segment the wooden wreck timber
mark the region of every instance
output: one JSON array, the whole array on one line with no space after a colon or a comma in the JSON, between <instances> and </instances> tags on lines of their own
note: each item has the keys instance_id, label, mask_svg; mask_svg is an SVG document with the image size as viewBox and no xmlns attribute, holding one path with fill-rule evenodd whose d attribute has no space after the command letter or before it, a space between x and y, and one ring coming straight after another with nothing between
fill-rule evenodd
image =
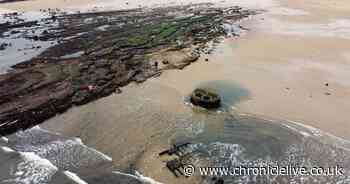
<instances>
[{"instance_id":1,"label":"wooden wreck timber","mask_svg":"<svg viewBox=\"0 0 350 184\"><path fill-rule=\"evenodd\" d=\"M165 150L160 153L159 152L159 156L162 156L167 154L167 155L171 156L175 154L175 155L180 156L181 156L182 153L183 155L184 150L181 149L183 149L190 145L192 143L188 143L188 142L186 143L177 144L171 145L173 146L169 149Z\"/></svg>"},{"instance_id":2,"label":"wooden wreck timber","mask_svg":"<svg viewBox=\"0 0 350 184\"><path fill-rule=\"evenodd\" d=\"M34 126L55 115L63 112L73 105L81 105L116 92L120 92L119 88L131 82L144 82L146 79L160 74L162 70L152 59L152 54L164 50L168 53L187 50L186 58L181 58L181 62L192 62L199 57L201 49L205 48L205 44L227 34L222 24L231 20L233 22L255 13L235 7L227 9L214 8L206 4L160 8L149 10L136 9L132 10L58 15L53 18L49 18L51 22L59 23L57 27L51 27L46 31L34 38L26 39L53 41L58 42L35 58L22 63L16 64L11 72L0 76L0 135L6 135ZM14 27L18 28L18 25L1 25L9 31ZM183 68L187 63L181 63L176 69ZM0 37L4 36L2 30ZM37 29L33 25L32 30Z\"/></svg>"}]
</instances>

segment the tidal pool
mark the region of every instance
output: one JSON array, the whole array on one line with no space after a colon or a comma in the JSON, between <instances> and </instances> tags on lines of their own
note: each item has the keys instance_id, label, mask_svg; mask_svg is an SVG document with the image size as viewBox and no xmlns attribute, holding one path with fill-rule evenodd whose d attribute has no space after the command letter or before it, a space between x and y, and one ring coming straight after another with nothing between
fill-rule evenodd
<instances>
[{"instance_id":1,"label":"tidal pool","mask_svg":"<svg viewBox=\"0 0 350 184\"><path fill-rule=\"evenodd\" d=\"M305 168L310 169L316 167L321 167L325 169L338 167L342 168L343 174L336 176L334 172L329 175L314 176L290 175L280 175L278 176L266 175L255 176L251 175L229 176L213 175L204 177L203 183L214 183L213 178L222 177L226 183L289 183L293 182L300 183L325 183L329 182L334 183L348 183L350 180L349 170L350 166L349 142L335 138L315 128L304 126L296 122L265 119L251 115L240 115L230 112L226 112L196 111L192 116L192 127L197 127L189 130L197 130L191 134L188 129L182 132L178 131L172 142L189 142L193 143L188 151L193 155L192 162L195 167L226 167L233 168L241 166L244 167L286 167Z\"/></svg>"}]
</instances>

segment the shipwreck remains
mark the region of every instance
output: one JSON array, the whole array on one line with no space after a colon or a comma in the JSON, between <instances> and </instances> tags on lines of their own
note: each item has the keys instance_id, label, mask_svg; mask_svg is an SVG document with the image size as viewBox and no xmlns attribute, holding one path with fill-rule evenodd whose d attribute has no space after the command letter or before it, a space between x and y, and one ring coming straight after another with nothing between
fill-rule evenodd
<instances>
[{"instance_id":1,"label":"shipwreck remains","mask_svg":"<svg viewBox=\"0 0 350 184\"><path fill-rule=\"evenodd\" d=\"M204 108L210 109L217 108L221 106L221 98L217 92L215 92L215 90L207 88L198 88L193 91L190 98L191 103L195 105L200 106Z\"/></svg>"},{"instance_id":2,"label":"shipwreck remains","mask_svg":"<svg viewBox=\"0 0 350 184\"><path fill-rule=\"evenodd\" d=\"M170 156L174 155L174 154L178 156L182 156L180 155L184 154L184 150L187 146L191 144L192 143L183 143L179 144L174 144L171 148L161 152L160 154L159 152L159 156L166 155L166 154Z\"/></svg>"},{"instance_id":3,"label":"shipwreck remains","mask_svg":"<svg viewBox=\"0 0 350 184\"><path fill-rule=\"evenodd\" d=\"M185 167L186 166L191 163L192 154L194 153L186 151L186 148L192 143L186 142L184 143L179 143L172 145L172 147L159 153L159 156L167 155L170 156L176 155L178 157L167 161L166 163L166 167L170 170L169 171L173 173L175 177L179 177L180 175L184 175L183 171Z\"/></svg>"}]
</instances>

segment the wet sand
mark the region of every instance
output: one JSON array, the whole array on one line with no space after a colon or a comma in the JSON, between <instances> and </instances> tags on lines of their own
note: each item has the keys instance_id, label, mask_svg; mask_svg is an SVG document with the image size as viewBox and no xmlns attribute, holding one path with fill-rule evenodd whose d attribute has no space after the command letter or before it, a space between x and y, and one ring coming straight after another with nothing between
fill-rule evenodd
<instances>
[{"instance_id":1,"label":"wet sand","mask_svg":"<svg viewBox=\"0 0 350 184\"><path fill-rule=\"evenodd\" d=\"M266 14L252 18L244 23L251 31L241 38L235 39L228 39L217 48L214 54L205 57L199 62L194 64L182 71L170 71L161 76L155 83L169 86L179 91L184 95L188 94L193 88L202 82L214 80L231 80L244 87L251 93L249 100L243 101L235 106L240 112L265 116L275 119L286 119L301 122L349 140L350 127L347 115L350 105L349 96L350 92L349 73L349 37L347 19L342 14L344 7L340 10L331 8L335 5L317 5L315 9L312 2L305 5L291 3L290 7L288 3L280 7L274 7ZM311 23L308 18L314 14L318 17L322 10L319 6L325 6L335 12L329 19L320 15L319 20ZM342 25L336 25L330 24L338 19L347 21ZM310 11L305 15L300 15L299 11ZM205 62L204 58L209 58L209 62ZM296 16L300 20L293 20Z\"/></svg>"},{"instance_id":2,"label":"wet sand","mask_svg":"<svg viewBox=\"0 0 350 184\"><path fill-rule=\"evenodd\" d=\"M307 4L302 1L287 1L285 5L289 8L295 8L306 11L307 15L277 17L268 15L265 19L250 23L252 30L257 30L237 43L237 47L233 51L236 55L241 67L255 70L254 74L248 76L244 74L244 70L239 69L245 79L237 79L252 92L252 99L239 105L240 110L252 113L266 115L270 117L288 119L305 123L344 138L350 139L349 135L350 127L348 123L347 111L350 107L349 99L350 85L348 80L350 76L348 72L350 59L348 56L350 47L348 30L350 17L344 15L345 11L350 9L349 2L343 1L331 2L307 1ZM282 25L276 24L269 24L269 19L280 20ZM309 17L318 17L313 23ZM337 20L343 23L336 24ZM294 17L300 18L293 20Z\"/></svg>"},{"instance_id":3,"label":"wet sand","mask_svg":"<svg viewBox=\"0 0 350 184\"><path fill-rule=\"evenodd\" d=\"M89 10L107 10L140 8L141 7L152 8L156 7L165 6L184 5L194 3L214 3L218 6L232 5L232 4L246 7L250 7L259 8L259 9L268 7L272 2L272 0L262 0L258 1L254 0L245 0L247 1L233 0L228 1L224 0L223 1L213 0L169 0L165 1L153 0L54 0L50 1L40 0L31 0L27 1L21 1L12 3L0 4L0 13L1 9L5 9L19 11L34 11L42 9L52 8L53 9L57 8L69 10L80 10L84 11Z\"/></svg>"}]
</instances>

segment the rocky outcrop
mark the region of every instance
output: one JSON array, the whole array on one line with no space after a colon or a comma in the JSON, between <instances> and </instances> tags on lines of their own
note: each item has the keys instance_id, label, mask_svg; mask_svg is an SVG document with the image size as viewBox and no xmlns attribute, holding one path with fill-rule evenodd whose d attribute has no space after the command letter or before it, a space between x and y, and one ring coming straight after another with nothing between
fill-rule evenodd
<instances>
[{"instance_id":1,"label":"rocky outcrop","mask_svg":"<svg viewBox=\"0 0 350 184\"><path fill-rule=\"evenodd\" d=\"M187 49L177 50L169 49L162 52L155 54L152 59L153 62L157 62L158 64L159 69L165 70L174 69L182 69L199 59L199 54L195 54L194 52L189 49Z\"/></svg>"},{"instance_id":2,"label":"rocky outcrop","mask_svg":"<svg viewBox=\"0 0 350 184\"><path fill-rule=\"evenodd\" d=\"M60 26L52 28L33 38L27 39L56 41L57 43L36 57L24 62L15 65L13 71L0 76L0 135L10 134L18 130L25 129L40 123L58 113L62 113L73 105L82 105L115 92L120 93L119 88L132 82L143 82L151 77L160 75L162 70L173 69L181 69L198 59L200 53L193 51L189 48L204 48L206 43L227 34L221 24L244 18L254 12L244 11L236 7L229 9L212 8L207 4L198 5L180 6L164 8L156 8L151 11L131 10L77 14L62 14L49 19L47 26L54 22ZM2 25L7 32L25 25L27 32L35 32L37 22L15 22ZM97 29L104 25L104 29Z\"/></svg>"},{"instance_id":3,"label":"rocky outcrop","mask_svg":"<svg viewBox=\"0 0 350 184\"><path fill-rule=\"evenodd\" d=\"M203 88L198 88L193 91L190 98L192 104L203 107L208 109L217 108L221 106L221 98L213 89Z\"/></svg>"}]
</instances>

